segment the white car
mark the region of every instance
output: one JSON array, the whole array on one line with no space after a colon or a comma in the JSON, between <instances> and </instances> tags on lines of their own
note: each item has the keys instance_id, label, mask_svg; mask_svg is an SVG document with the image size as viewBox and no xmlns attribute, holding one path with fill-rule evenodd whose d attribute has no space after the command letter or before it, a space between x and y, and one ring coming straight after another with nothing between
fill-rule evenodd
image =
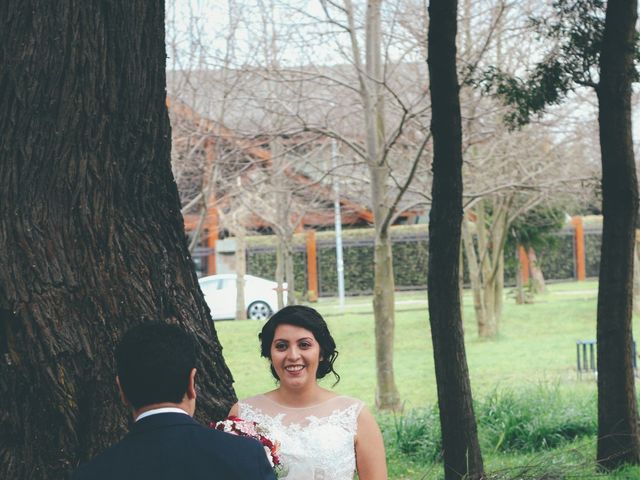
<instances>
[{"instance_id":1,"label":"white car","mask_svg":"<svg viewBox=\"0 0 640 480\"><path fill-rule=\"evenodd\" d=\"M237 293L236 284L237 274L218 274L200 278L199 283L214 320L221 319L235 319ZM267 320L277 309L277 282L272 281L250 275L244 275L245 287L245 303L247 318L254 320ZM283 287L284 304L287 304L287 283Z\"/></svg>"}]
</instances>

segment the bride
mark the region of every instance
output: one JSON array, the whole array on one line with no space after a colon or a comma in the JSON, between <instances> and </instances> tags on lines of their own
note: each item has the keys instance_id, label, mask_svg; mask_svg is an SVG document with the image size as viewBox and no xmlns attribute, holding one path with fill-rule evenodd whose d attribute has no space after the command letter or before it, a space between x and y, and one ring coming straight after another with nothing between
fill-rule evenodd
<instances>
[{"instance_id":1,"label":"bride","mask_svg":"<svg viewBox=\"0 0 640 480\"><path fill-rule=\"evenodd\" d=\"M383 480L387 478L385 454L382 435L374 417L360 400L340 395L319 386L317 380L332 372L338 382L339 376L332 367L338 354L335 343L324 320L316 310L305 306L288 306L279 311L266 322L259 336L262 356L270 360L272 374L278 382L278 387L274 390L242 400L232 407L229 414L247 420L255 421L268 431L269 438L280 442L281 448L279 453L284 467L286 480L352 480L357 470L359 480Z\"/></svg>"}]
</instances>

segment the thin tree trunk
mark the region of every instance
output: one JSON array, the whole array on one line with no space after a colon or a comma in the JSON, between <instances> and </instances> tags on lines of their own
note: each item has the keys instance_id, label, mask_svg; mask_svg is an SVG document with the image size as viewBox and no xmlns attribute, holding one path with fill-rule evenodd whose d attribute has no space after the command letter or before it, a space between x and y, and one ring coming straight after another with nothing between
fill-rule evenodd
<instances>
[{"instance_id":1,"label":"thin tree trunk","mask_svg":"<svg viewBox=\"0 0 640 480\"><path fill-rule=\"evenodd\" d=\"M283 287L284 281L284 274L283 245L278 236L278 241L276 247L276 263L275 280L278 285L277 294L277 301L279 310L285 306L284 303Z\"/></svg>"},{"instance_id":2,"label":"thin tree trunk","mask_svg":"<svg viewBox=\"0 0 640 480\"><path fill-rule=\"evenodd\" d=\"M633 255L635 240L635 224L638 208L638 195L631 126L631 78L634 67L635 24L637 16L637 0L609 0L607 6L600 65L600 82L598 86L600 141L602 159L603 225L597 315L598 371L598 434L597 459L600 466L606 470L615 468L624 463L640 463L640 441L632 359L632 335Z\"/></svg>"},{"instance_id":3,"label":"thin tree trunk","mask_svg":"<svg viewBox=\"0 0 640 480\"><path fill-rule=\"evenodd\" d=\"M285 269L285 277L287 284L287 305L293 305L297 304L297 300L295 288L294 263L293 252L293 237L286 239L283 246L283 261Z\"/></svg>"},{"instance_id":4,"label":"thin tree trunk","mask_svg":"<svg viewBox=\"0 0 640 480\"><path fill-rule=\"evenodd\" d=\"M493 279L494 287L493 293L494 295L494 314L496 335L499 332L504 302L504 250L502 247L496 254L498 257L498 264L496 270L496 274Z\"/></svg>"},{"instance_id":5,"label":"thin tree trunk","mask_svg":"<svg viewBox=\"0 0 640 480\"><path fill-rule=\"evenodd\" d=\"M483 338L483 332L486 328L485 309L482 291L482 285L479 266L472 235L469 231L466 218L462 224L462 237L469 270L470 280L471 285L476 322L478 329L478 335Z\"/></svg>"},{"instance_id":6,"label":"thin tree trunk","mask_svg":"<svg viewBox=\"0 0 640 480\"><path fill-rule=\"evenodd\" d=\"M7 68L0 69L0 153L0 178L4 179L0 195L0 453L0 479L65 479L71 470L121 437L127 429L129 414L120 403L114 382L113 349L124 331L146 320L177 322L196 335L201 353L197 377L202 393L197 400L200 420L222 418L235 400L230 373L226 366L187 248L177 191L170 167L170 129L165 101L164 10L161 3L138 0L91 2L7 0L3 3L4 20L0 35Z\"/></svg>"},{"instance_id":7,"label":"thin tree trunk","mask_svg":"<svg viewBox=\"0 0 640 480\"><path fill-rule=\"evenodd\" d=\"M278 285L277 295L278 309L285 307L283 289L284 282L288 280L288 275L289 249L287 245L287 239L290 222L289 209L291 202L289 189L284 183L285 159L285 153L282 143L279 138L273 138L270 143L271 156L272 160L271 167L271 176L270 181L273 186L276 199L275 206L276 210L275 215L277 224L273 227L278 242L276 252L276 281ZM295 295L293 282L287 285L288 291L288 301L290 301L291 295Z\"/></svg>"},{"instance_id":8,"label":"thin tree trunk","mask_svg":"<svg viewBox=\"0 0 640 480\"><path fill-rule=\"evenodd\" d=\"M236 312L235 316L236 320L247 320L247 315L245 289L246 259L246 233L245 229L242 225L238 225L235 229L235 259L236 281Z\"/></svg>"},{"instance_id":9,"label":"thin tree trunk","mask_svg":"<svg viewBox=\"0 0 640 480\"><path fill-rule=\"evenodd\" d=\"M373 301L375 328L377 381L376 400L377 408L387 410L399 410L401 406L399 393L395 384L393 361L393 349L395 322L395 289L391 251L392 247L389 235L388 225L384 224L389 210L387 203L387 183L390 172L388 165L384 160L384 149L385 137L383 83L381 45L381 0L368 0L367 5L365 42L366 70L363 90L366 135L367 159L370 174L373 210L376 233L374 249L374 296Z\"/></svg>"},{"instance_id":10,"label":"thin tree trunk","mask_svg":"<svg viewBox=\"0 0 640 480\"><path fill-rule=\"evenodd\" d=\"M543 273L539 266L536 255L535 250L530 246L527 250L527 254L529 261L531 274L532 288L534 293L537 294L544 293L546 289L545 281Z\"/></svg>"},{"instance_id":11,"label":"thin tree trunk","mask_svg":"<svg viewBox=\"0 0 640 480\"><path fill-rule=\"evenodd\" d=\"M519 258L518 249L523 247L517 246L516 249L516 263L517 267L516 276L516 296L515 300L517 305L521 305L526 303L526 299L522 277L523 273L522 263Z\"/></svg>"},{"instance_id":12,"label":"thin tree trunk","mask_svg":"<svg viewBox=\"0 0 640 480\"><path fill-rule=\"evenodd\" d=\"M395 326L395 287L392 258L392 244L388 230L381 228L379 219L386 215L385 194L388 171L385 167L372 170L372 187L374 202L374 217L376 221L376 233L374 245L374 286L373 303L375 326L377 383L376 398L376 404L379 409L392 410L399 410L402 406L395 381L393 363L394 334Z\"/></svg>"},{"instance_id":13,"label":"thin tree trunk","mask_svg":"<svg viewBox=\"0 0 640 480\"><path fill-rule=\"evenodd\" d=\"M428 279L429 309L442 433L445 476L446 480L466 478L477 479L483 477L483 463L478 440L464 343L458 286L459 255L462 214L462 138L456 60L457 0L431 0L429 6L428 61L432 107L431 129L434 143L432 203L429 226L429 256Z\"/></svg>"},{"instance_id":14,"label":"thin tree trunk","mask_svg":"<svg viewBox=\"0 0 640 480\"><path fill-rule=\"evenodd\" d=\"M377 388L376 393L376 404L379 409L399 410L401 406L399 394L395 382L393 366L394 333L395 323L395 311L394 292L395 288L391 252L391 239L386 235L381 235L377 233L375 241L374 252L375 263L374 274L374 295L373 302L375 322Z\"/></svg>"},{"instance_id":15,"label":"thin tree trunk","mask_svg":"<svg viewBox=\"0 0 640 480\"><path fill-rule=\"evenodd\" d=\"M480 291L482 299L483 312L482 317L477 319L479 335L482 338L493 338L497 333L497 328L495 314L495 298L493 280L493 272L495 257L495 252L494 245L492 240L494 236L492 232L495 227L495 215L491 223L491 230L487 230L486 209L486 201L482 200L478 202L476 210L477 215L476 228L478 243Z\"/></svg>"},{"instance_id":16,"label":"thin tree trunk","mask_svg":"<svg viewBox=\"0 0 640 480\"><path fill-rule=\"evenodd\" d=\"M479 336L482 338L494 338L497 334L496 304L495 285L495 280L491 280L489 276L484 276L484 282L481 290L483 299L484 311L484 324L480 325L479 332Z\"/></svg>"}]
</instances>

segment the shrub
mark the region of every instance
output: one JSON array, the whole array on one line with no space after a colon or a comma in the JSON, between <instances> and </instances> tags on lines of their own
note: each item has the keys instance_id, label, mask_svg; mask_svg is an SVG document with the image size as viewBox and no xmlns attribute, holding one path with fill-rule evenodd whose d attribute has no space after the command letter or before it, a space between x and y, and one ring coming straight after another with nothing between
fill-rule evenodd
<instances>
[{"instance_id":1,"label":"shrub","mask_svg":"<svg viewBox=\"0 0 640 480\"><path fill-rule=\"evenodd\" d=\"M595 396L580 397L561 392L557 387L540 386L519 391L495 391L486 398L475 403L475 410L482 452L505 452L511 454L540 454L567 445L579 438L597 435ZM387 448L391 452L397 452L417 462L433 463L441 459L442 444L438 410L437 405L429 408L409 410L400 415L380 415L379 420ZM535 462L527 467L550 467L546 463L539 465Z\"/></svg>"},{"instance_id":2,"label":"shrub","mask_svg":"<svg viewBox=\"0 0 640 480\"><path fill-rule=\"evenodd\" d=\"M476 411L483 448L507 452L531 452L555 447L585 435L596 435L597 428L594 397L582 397L562 395L558 388L538 387L517 392L509 391L496 392L477 404Z\"/></svg>"},{"instance_id":3,"label":"shrub","mask_svg":"<svg viewBox=\"0 0 640 480\"><path fill-rule=\"evenodd\" d=\"M410 410L402 414L382 417L380 423L388 450L396 451L418 461L432 463L440 460L442 449L438 409L434 406L430 408Z\"/></svg>"}]
</instances>

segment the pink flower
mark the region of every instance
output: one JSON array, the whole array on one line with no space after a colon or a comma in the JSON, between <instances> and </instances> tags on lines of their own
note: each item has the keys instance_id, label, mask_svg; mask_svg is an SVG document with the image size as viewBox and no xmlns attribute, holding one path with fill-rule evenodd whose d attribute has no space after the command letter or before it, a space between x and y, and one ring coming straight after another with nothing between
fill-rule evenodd
<instances>
[{"instance_id":1,"label":"pink flower","mask_svg":"<svg viewBox=\"0 0 640 480\"><path fill-rule=\"evenodd\" d=\"M266 432L256 422L245 420L234 416L230 416L226 419L218 422L211 422L210 427L230 434L252 438L258 440L263 446L268 459L273 468L278 471L281 466L281 462L277 453L280 447L279 442L270 440L265 434Z\"/></svg>"}]
</instances>

